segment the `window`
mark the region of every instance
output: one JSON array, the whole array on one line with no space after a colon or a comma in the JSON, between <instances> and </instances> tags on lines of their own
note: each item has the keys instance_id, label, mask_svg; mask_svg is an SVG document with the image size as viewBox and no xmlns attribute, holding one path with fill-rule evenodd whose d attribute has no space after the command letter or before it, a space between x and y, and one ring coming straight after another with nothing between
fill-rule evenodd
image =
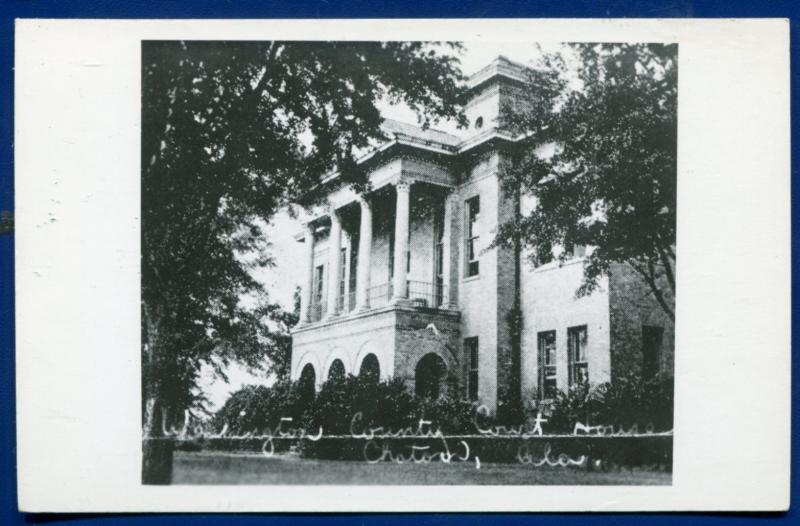
<instances>
[{"instance_id":1,"label":"window","mask_svg":"<svg viewBox=\"0 0 800 526\"><path fill-rule=\"evenodd\" d=\"M314 283L314 290L313 303L321 304L323 296L324 286L324 265L320 265L315 268Z\"/></svg>"},{"instance_id":2,"label":"window","mask_svg":"<svg viewBox=\"0 0 800 526\"><path fill-rule=\"evenodd\" d=\"M348 310L353 310L355 307L355 302L357 283L358 250L358 237L354 235L351 241L349 277L349 301Z\"/></svg>"},{"instance_id":3,"label":"window","mask_svg":"<svg viewBox=\"0 0 800 526\"><path fill-rule=\"evenodd\" d=\"M324 313L324 303L323 299L324 289L324 265L320 265L315 268L313 280L311 307L311 315L312 321L316 321L320 320Z\"/></svg>"},{"instance_id":4,"label":"window","mask_svg":"<svg viewBox=\"0 0 800 526\"><path fill-rule=\"evenodd\" d=\"M478 233L478 225L480 210L480 204L479 197L477 196L466 201L465 205L466 209L466 221L467 225L466 232L466 273L467 277L477 276L479 274Z\"/></svg>"},{"instance_id":5,"label":"window","mask_svg":"<svg viewBox=\"0 0 800 526\"><path fill-rule=\"evenodd\" d=\"M468 365L467 384L467 390L468 398L473 401L478 400L478 372L479 368L478 355L478 337L471 337L464 340L464 349L465 361Z\"/></svg>"},{"instance_id":6,"label":"window","mask_svg":"<svg viewBox=\"0 0 800 526\"><path fill-rule=\"evenodd\" d=\"M661 359L663 339L663 328L654 326L642 326L642 376L645 378L651 378L659 372Z\"/></svg>"},{"instance_id":7,"label":"window","mask_svg":"<svg viewBox=\"0 0 800 526\"><path fill-rule=\"evenodd\" d=\"M478 116L480 117L477 117L474 123L474 127L477 129L481 129L483 127L484 121L483 117L482 116Z\"/></svg>"},{"instance_id":8,"label":"window","mask_svg":"<svg viewBox=\"0 0 800 526\"><path fill-rule=\"evenodd\" d=\"M573 327L568 329L568 341L569 385L572 386L588 382L588 366L586 354L587 340L587 329L585 325L578 327Z\"/></svg>"},{"instance_id":9,"label":"window","mask_svg":"<svg viewBox=\"0 0 800 526\"><path fill-rule=\"evenodd\" d=\"M440 307L443 302L444 278L444 207L438 207L434 213L434 265L435 287L435 306Z\"/></svg>"},{"instance_id":10,"label":"window","mask_svg":"<svg viewBox=\"0 0 800 526\"><path fill-rule=\"evenodd\" d=\"M584 245L570 244L565 247L565 252L568 258L580 258L585 257L586 253L586 246Z\"/></svg>"},{"instance_id":11,"label":"window","mask_svg":"<svg viewBox=\"0 0 800 526\"><path fill-rule=\"evenodd\" d=\"M552 248L548 247L545 249L536 252L536 266L541 266L551 262L553 259Z\"/></svg>"},{"instance_id":12,"label":"window","mask_svg":"<svg viewBox=\"0 0 800 526\"><path fill-rule=\"evenodd\" d=\"M346 266L347 256L347 249L342 247L340 258L340 265L339 288L338 303L337 308L343 311L345 303L345 296L347 277L347 270Z\"/></svg>"},{"instance_id":13,"label":"window","mask_svg":"<svg viewBox=\"0 0 800 526\"><path fill-rule=\"evenodd\" d=\"M539 400L555 398L557 393L556 370L556 331L538 332L538 388Z\"/></svg>"}]
</instances>

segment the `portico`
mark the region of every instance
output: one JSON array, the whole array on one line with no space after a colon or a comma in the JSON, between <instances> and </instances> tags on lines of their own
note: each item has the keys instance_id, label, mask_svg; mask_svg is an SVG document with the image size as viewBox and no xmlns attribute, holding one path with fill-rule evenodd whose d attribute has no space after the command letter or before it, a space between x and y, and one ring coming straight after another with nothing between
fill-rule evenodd
<instances>
[{"instance_id":1,"label":"portico","mask_svg":"<svg viewBox=\"0 0 800 526\"><path fill-rule=\"evenodd\" d=\"M293 377L313 368L317 386L325 381L334 369L358 376L366 358L375 364L380 378L403 377L413 386L419 353L436 355L439 363L445 363L454 383L458 380L459 312L452 302L454 297L450 290L451 273L457 271L450 262L453 204L451 188L447 185L400 173L372 186L369 192L359 194L347 188L332 191L324 208L306 225L301 239L305 246L305 276L301 299L301 321L293 332Z\"/></svg>"},{"instance_id":2,"label":"portico","mask_svg":"<svg viewBox=\"0 0 800 526\"><path fill-rule=\"evenodd\" d=\"M388 184L366 195L352 195L349 201L329 201L326 213L307 222L301 241L305 244L305 277L301 297L301 325L326 321L332 321L355 312L359 313L390 304L446 309L450 306L449 281L450 266L451 207L449 203L449 188L419 181L409 177L397 177ZM414 245L418 247L426 241L429 246L417 252L411 250L412 236L411 203L413 187L419 190L413 211L426 216L415 219ZM378 224L378 239L374 239L374 223ZM380 252L374 262L372 256L377 247ZM318 248L319 243L325 243L324 254Z\"/></svg>"}]
</instances>

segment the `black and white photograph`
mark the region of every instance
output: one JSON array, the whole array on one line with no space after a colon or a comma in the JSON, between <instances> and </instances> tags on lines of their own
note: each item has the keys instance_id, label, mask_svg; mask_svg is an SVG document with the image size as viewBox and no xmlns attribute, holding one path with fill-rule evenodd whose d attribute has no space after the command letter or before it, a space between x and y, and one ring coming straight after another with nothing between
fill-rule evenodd
<instances>
[{"instance_id":1,"label":"black and white photograph","mask_svg":"<svg viewBox=\"0 0 800 526\"><path fill-rule=\"evenodd\" d=\"M788 20L484 19L17 20L14 44L15 401L18 508L27 512L308 513L780 511L790 503L791 374L790 113Z\"/></svg>"},{"instance_id":2,"label":"black and white photograph","mask_svg":"<svg viewBox=\"0 0 800 526\"><path fill-rule=\"evenodd\" d=\"M411 41L182 41L142 42L141 220L143 484L355 484L670 485L672 466L676 261L677 45L641 43L509 44Z\"/></svg>"}]
</instances>

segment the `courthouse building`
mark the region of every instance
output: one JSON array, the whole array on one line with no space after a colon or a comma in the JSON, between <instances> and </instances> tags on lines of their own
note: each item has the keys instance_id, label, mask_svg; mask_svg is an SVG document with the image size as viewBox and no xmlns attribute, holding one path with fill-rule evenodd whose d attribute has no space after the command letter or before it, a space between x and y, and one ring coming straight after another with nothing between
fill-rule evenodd
<instances>
[{"instance_id":1,"label":"courthouse building","mask_svg":"<svg viewBox=\"0 0 800 526\"><path fill-rule=\"evenodd\" d=\"M583 277L583 250L575 249L567 262L553 260L534 267L527 256L505 247L489 248L498 226L513 216L514 202L501 186L498 175L506 147L519 139L499 122L501 107L520 103L519 91L527 79L524 66L500 57L468 79L471 98L465 109L470 128L452 134L388 120L384 123L389 140L359 161L371 183L369 193L359 194L332 175L324 181L328 208L312 217L297 240L305 245L307 274L301 292L301 320L293 332L291 378L303 378L319 386L332 375L343 374L402 377L417 394L434 396L447 390L482 403L494 410L508 398L509 387L517 374L524 402L545 399L577 382L599 383L633 373L648 375L673 368L674 331L672 323L637 276L623 265L615 266L593 294L578 299L575 294ZM509 321L518 289L521 308L522 329L519 356L515 357Z\"/></svg>"}]
</instances>

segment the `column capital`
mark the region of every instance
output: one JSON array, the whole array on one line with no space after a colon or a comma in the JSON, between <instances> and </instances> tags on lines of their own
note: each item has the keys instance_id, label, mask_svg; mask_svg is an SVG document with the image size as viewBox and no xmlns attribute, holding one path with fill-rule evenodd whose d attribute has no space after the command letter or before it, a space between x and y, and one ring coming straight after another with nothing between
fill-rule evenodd
<instances>
[{"instance_id":1,"label":"column capital","mask_svg":"<svg viewBox=\"0 0 800 526\"><path fill-rule=\"evenodd\" d=\"M362 195L358 195L356 199L359 204L361 207L362 211L365 210L370 210L371 208L371 204L366 196Z\"/></svg>"},{"instance_id":2,"label":"column capital","mask_svg":"<svg viewBox=\"0 0 800 526\"><path fill-rule=\"evenodd\" d=\"M393 178L392 183L395 187L397 192L409 192L412 185L414 181L408 177L398 174Z\"/></svg>"},{"instance_id":3,"label":"column capital","mask_svg":"<svg viewBox=\"0 0 800 526\"><path fill-rule=\"evenodd\" d=\"M335 203L329 201L326 206L327 211L330 217L337 216L338 216L338 208Z\"/></svg>"}]
</instances>

